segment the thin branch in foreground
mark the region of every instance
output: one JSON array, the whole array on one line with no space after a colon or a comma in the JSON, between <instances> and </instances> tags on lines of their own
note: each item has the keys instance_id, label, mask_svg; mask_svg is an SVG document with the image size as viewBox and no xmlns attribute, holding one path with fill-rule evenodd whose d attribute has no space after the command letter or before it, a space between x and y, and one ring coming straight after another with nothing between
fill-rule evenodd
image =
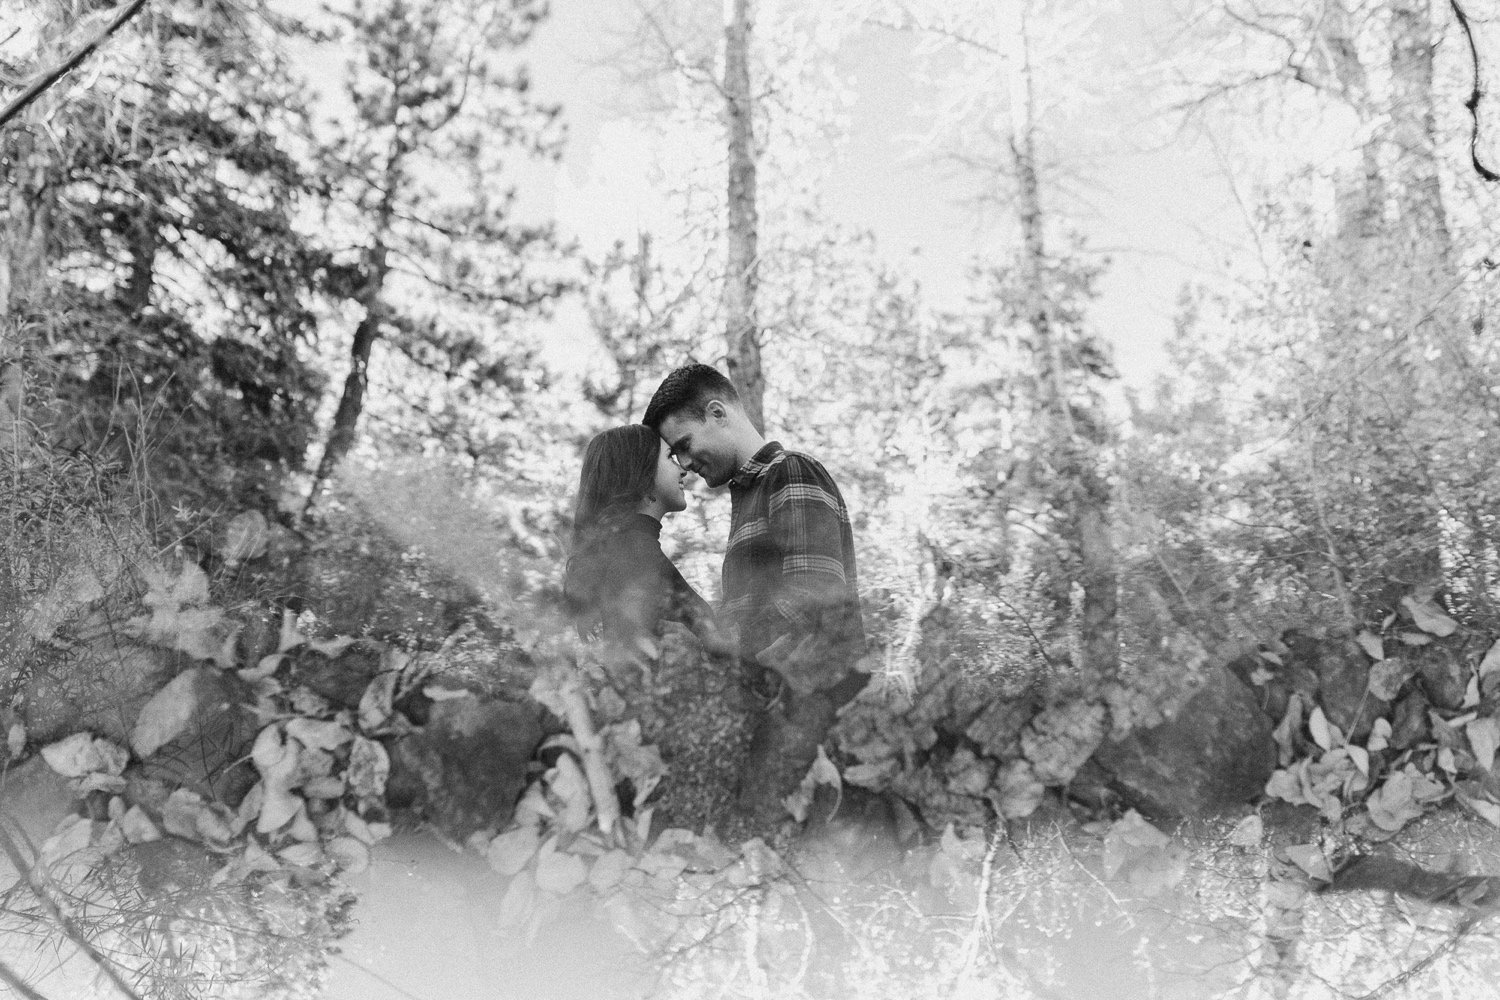
<instances>
[{"instance_id":1,"label":"thin branch in foreground","mask_svg":"<svg viewBox=\"0 0 1500 1000\"><path fill-rule=\"evenodd\" d=\"M1471 92L1464 106L1470 113L1472 121L1469 146L1472 165L1481 178L1489 182L1500 181L1500 175L1486 167L1481 161L1478 154L1479 123L1478 108L1484 94L1481 78L1480 56L1468 16L1457 0L1450 0L1450 5L1465 35L1473 64L1473 79Z\"/></svg>"},{"instance_id":2,"label":"thin branch in foreground","mask_svg":"<svg viewBox=\"0 0 1500 1000\"><path fill-rule=\"evenodd\" d=\"M33 988L2 960L0 960L0 982L3 982L25 1000L49 1000Z\"/></svg>"},{"instance_id":3,"label":"thin branch in foreground","mask_svg":"<svg viewBox=\"0 0 1500 1000\"><path fill-rule=\"evenodd\" d=\"M77 49L60 64L40 76L0 112L0 127L2 127L80 63L102 43L115 33L145 5L146 0L131 0L100 33Z\"/></svg>"}]
</instances>

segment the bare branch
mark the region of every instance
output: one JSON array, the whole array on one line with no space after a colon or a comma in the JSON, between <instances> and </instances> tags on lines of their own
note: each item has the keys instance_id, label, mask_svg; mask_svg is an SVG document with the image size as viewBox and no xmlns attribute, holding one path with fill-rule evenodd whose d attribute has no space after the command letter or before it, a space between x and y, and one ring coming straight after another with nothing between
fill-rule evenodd
<instances>
[{"instance_id":1,"label":"bare branch","mask_svg":"<svg viewBox=\"0 0 1500 1000\"><path fill-rule=\"evenodd\" d=\"M147 0L131 0L100 33L77 49L57 66L41 75L14 100L0 111L0 128L19 114L43 93L79 64L103 42L115 33L143 7Z\"/></svg>"}]
</instances>

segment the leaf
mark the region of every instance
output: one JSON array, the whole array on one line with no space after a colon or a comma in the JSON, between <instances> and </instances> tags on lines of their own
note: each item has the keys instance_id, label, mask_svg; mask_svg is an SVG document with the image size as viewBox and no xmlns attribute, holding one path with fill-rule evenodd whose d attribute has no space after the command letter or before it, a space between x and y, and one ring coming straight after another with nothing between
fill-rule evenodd
<instances>
[{"instance_id":1,"label":"leaf","mask_svg":"<svg viewBox=\"0 0 1500 1000\"><path fill-rule=\"evenodd\" d=\"M1417 801L1414 782L1411 774L1403 771L1392 773L1380 787L1367 799L1366 806L1371 818L1381 829L1393 832L1398 831L1408 822L1421 817L1424 811L1423 806Z\"/></svg>"},{"instance_id":2,"label":"leaf","mask_svg":"<svg viewBox=\"0 0 1500 1000\"><path fill-rule=\"evenodd\" d=\"M133 805L119 818L118 825L129 843L145 843L161 839L162 834L155 824L138 805Z\"/></svg>"},{"instance_id":3,"label":"leaf","mask_svg":"<svg viewBox=\"0 0 1500 1000\"><path fill-rule=\"evenodd\" d=\"M1250 679L1251 683L1257 686L1263 686L1269 681L1275 678L1275 673L1263 667L1258 666L1251 672Z\"/></svg>"},{"instance_id":4,"label":"leaf","mask_svg":"<svg viewBox=\"0 0 1500 1000\"><path fill-rule=\"evenodd\" d=\"M377 741L360 736L355 736L345 776L351 792L362 800L383 798L386 784L390 771L390 759L383 745Z\"/></svg>"},{"instance_id":5,"label":"leaf","mask_svg":"<svg viewBox=\"0 0 1500 1000\"><path fill-rule=\"evenodd\" d=\"M1278 746L1279 756L1279 764L1284 767L1291 763L1294 757L1294 734L1301 728L1302 714L1302 703L1300 694L1294 693L1289 698L1287 708L1282 720L1273 732L1273 738Z\"/></svg>"},{"instance_id":6,"label":"leaf","mask_svg":"<svg viewBox=\"0 0 1500 1000\"><path fill-rule=\"evenodd\" d=\"M818 746L816 758L809 768L797 789L783 800L785 806L797 822L804 822L816 792L816 787L821 784L833 787L841 792L842 783L836 767L826 755L822 746Z\"/></svg>"},{"instance_id":7,"label":"leaf","mask_svg":"<svg viewBox=\"0 0 1500 1000\"><path fill-rule=\"evenodd\" d=\"M541 844L540 834L535 827L521 826L495 837L486 850L486 857L493 870L506 877L517 875L527 865L536 854Z\"/></svg>"},{"instance_id":8,"label":"leaf","mask_svg":"<svg viewBox=\"0 0 1500 1000\"><path fill-rule=\"evenodd\" d=\"M1330 725L1321 707L1321 705L1313 708L1308 720L1308 724L1311 735L1319 747L1325 751L1331 750L1334 745Z\"/></svg>"},{"instance_id":9,"label":"leaf","mask_svg":"<svg viewBox=\"0 0 1500 1000\"><path fill-rule=\"evenodd\" d=\"M560 754L555 765L548 773L547 781L549 790L558 800L561 805L559 824L563 830L573 834L582 830L588 825L592 804L592 799L586 777L576 759L569 753Z\"/></svg>"},{"instance_id":10,"label":"leaf","mask_svg":"<svg viewBox=\"0 0 1500 1000\"><path fill-rule=\"evenodd\" d=\"M1359 633L1356 637L1356 641L1371 659L1379 661L1384 660L1383 644L1381 639L1376 635L1366 630Z\"/></svg>"},{"instance_id":11,"label":"leaf","mask_svg":"<svg viewBox=\"0 0 1500 1000\"><path fill-rule=\"evenodd\" d=\"M1134 887L1148 894L1159 893L1177 884L1186 873L1187 853L1171 837L1150 824L1133 809L1109 828L1104 837L1103 870L1106 878L1122 877Z\"/></svg>"},{"instance_id":12,"label":"leaf","mask_svg":"<svg viewBox=\"0 0 1500 1000\"><path fill-rule=\"evenodd\" d=\"M1002 816L1008 820L1025 818L1035 812L1042 802L1046 788L1037 777L1030 763L1022 758L1009 762L1001 767L994 782L996 807Z\"/></svg>"},{"instance_id":13,"label":"leaf","mask_svg":"<svg viewBox=\"0 0 1500 1000\"><path fill-rule=\"evenodd\" d=\"M1462 804L1488 823L1496 827L1500 827L1500 805L1479 797L1460 793L1456 796Z\"/></svg>"},{"instance_id":14,"label":"leaf","mask_svg":"<svg viewBox=\"0 0 1500 1000\"><path fill-rule=\"evenodd\" d=\"M87 732L76 734L42 748L40 752L44 760L53 771L65 777L78 778L95 772L119 776L128 761L128 753L109 741L95 738Z\"/></svg>"},{"instance_id":15,"label":"leaf","mask_svg":"<svg viewBox=\"0 0 1500 1000\"><path fill-rule=\"evenodd\" d=\"M1286 769L1279 769L1273 772L1264 789L1266 795L1274 798L1278 798L1293 804L1308 804L1306 798L1303 794L1301 783L1296 775Z\"/></svg>"},{"instance_id":16,"label":"leaf","mask_svg":"<svg viewBox=\"0 0 1500 1000\"><path fill-rule=\"evenodd\" d=\"M1348 753L1350 758L1362 774L1368 777L1369 773L1369 753L1365 748L1354 745L1350 745L1345 748Z\"/></svg>"},{"instance_id":17,"label":"leaf","mask_svg":"<svg viewBox=\"0 0 1500 1000\"><path fill-rule=\"evenodd\" d=\"M1458 627L1457 623L1451 618L1432 600L1417 601L1413 596L1402 597L1401 604L1409 613L1415 625L1424 631L1440 637L1451 635Z\"/></svg>"},{"instance_id":18,"label":"leaf","mask_svg":"<svg viewBox=\"0 0 1500 1000\"><path fill-rule=\"evenodd\" d=\"M593 890L600 893L606 892L620 883L635 861L628 852L620 849L616 849L605 853L594 861L589 870L588 881Z\"/></svg>"},{"instance_id":19,"label":"leaf","mask_svg":"<svg viewBox=\"0 0 1500 1000\"><path fill-rule=\"evenodd\" d=\"M236 672L241 679L251 682L258 681L272 676L285 660L287 656L282 653L274 653L263 656L255 667L242 669Z\"/></svg>"},{"instance_id":20,"label":"leaf","mask_svg":"<svg viewBox=\"0 0 1500 1000\"><path fill-rule=\"evenodd\" d=\"M1457 770L1454 752L1451 748L1444 747L1439 750L1437 757L1437 762L1440 769L1446 772L1450 775L1456 774Z\"/></svg>"},{"instance_id":21,"label":"leaf","mask_svg":"<svg viewBox=\"0 0 1500 1000\"><path fill-rule=\"evenodd\" d=\"M1318 881L1331 882L1332 873L1322 849L1314 844L1288 846L1285 850L1287 857L1310 877Z\"/></svg>"},{"instance_id":22,"label":"leaf","mask_svg":"<svg viewBox=\"0 0 1500 1000\"><path fill-rule=\"evenodd\" d=\"M303 718L294 718L287 721L285 725L287 734L295 738L305 746L309 748L327 751L335 750L352 740L355 734L348 728L337 721L328 721Z\"/></svg>"},{"instance_id":23,"label":"leaf","mask_svg":"<svg viewBox=\"0 0 1500 1000\"><path fill-rule=\"evenodd\" d=\"M1481 678L1500 670L1500 639L1497 639L1489 648L1479 666L1478 673Z\"/></svg>"},{"instance_id":24,"label":"leaf","mask_svg":"<svg viewBox=\"0 0 1500 1000\"><path fill-rule=\"evenodd\" d=\"M224 530L223 554L226 564L232 567L245 560L257 558L266 552L269 535L267 520L258 510L246 510L230 520Z\"/></svg>"},{"instance_id":25,"label":"leaf","mask_svg":"<svg viewBox=\"0 0 1500 1000\"><path fill-rule=\"evenodd\" d=\"M180 673L150 699L142 709L131 735L131 744L138 758L144 759L185 731L199 709L198 686L203 668L194 667Z\"/></svg>"},{"instance_id":26,"label":"leaf","mask_svg":"<svg viewBox=\"0 0 1500 1000\"><path fill-rule=\"evenodd\" d=\"M1284 666L1283 660L1279 655L1274 652L1266 650L1258 650L1258 655L1265 660L1277 666Z\"/></svg>"},{"instance_id":27,"label":"leaf","mask_svg":"<svg viewBox=\"0 0 1500 1000\"><path fill-rule=\"evenodd\" d=\"M1251 848L1259 846L1264 836L1264 825L1261 817L1255 813L1244 817L1238 822L1229 835L1228 842L1233 846Z\"/></svg>"},{"instance_id":28,"label":"leaf","mask_svg":"<svg viewBox=\"0 0 1500 1000\"><path fill-rule=\"evenodd\" d=\"M849 766L844 771L842 777L847 784L877 790L881 789L897 770L900 763L894 757L872 763L863 763Z\"/></svg>"},{"instance_id":29,"label":"leaf","mask_svg":"<svg viewBox=\"0 0 1500 1000\"><path fill-rule=\"evenodd\" d=\"M277 852L276 857L289 864L305 867L312 867L321 863L324 859L324 851L316 842L306 842L293 844Z\"/></svg>"},{"instance_id":30,"label":"leaf","mask_svg":"<svg viewBox=\"0 0 1500 1000\"><path fill-rule=\"evenodd\" d=\"M588 866L580 857L556 850L556 838L552 838L539 852L534 877L537 888L558 895L565 895L584 883L588 875Z\"/></svg>"},{"instance_id":31,"label":"leaf","mask_svg":"<svg viewBox=\"0 0 1500 1000\"><path fill-rule=\"evenodd\" d=\"M1460 708L1471 708L1480 704L1481 698L1479 679L1478 674L1473 674L1470 678L1466 687L1466 692Z\"/></svg>"},{"instance_id":32,"label":"leaf","mask_svg":"<svg viewBox=\"0 0 1500 1000\"><path fill-rule=\"evenodd\" d=\"M27 740L27 729L23 722L17 721L10 725L7 735L7 750L12 758L19 757L24 751Z\"/></svg>"},{"instance_id":33,"label":"leaf","mask_svg":"<svg viewBox=\"0 0 1500 1000\"><path fill-rule=\"evenodd\" d=\"M1413 647L1419 647L1427 645L1433 641L1431 636L1418 632L1401 632L1398 637L1401 642L1405 645Z\"/></svg>"},{"instance_id":34,"label":"leaf","mask_svg":"<svg viewBox=\"0 0 1500 1000\"><path fill-rule=\"evenodd\" d=\"M1392 726L1388 719L1378 717L1373 724L1366 748L1371 753L1386 749L1389 745L1389 741L1392 735Z\"/></svg>"},{"instance_id":35,"label":"leaf","mask_svg":"<svg viewBox=\"0 0 1500 1000\"><path fill-rule=\"evenodd\" d=\"M1500 747L1500 722L1493 718L1482 718L1471 721L1466 728L1466 734L1478 766L1487 772L1492 768L1496 752Z\"/></svg>"},{"instance_id":36,"label":"leaf","mask_svg":"<svg viewBox=\"0 0 1500 1000\"><path fill-rule=\"evenodd\" d=\"M360 700L358 712L359 728L367 734L377 734L390 720L394 710L392 705L399 674L394 671L387 671L376 675L367 687Z\"/></svg>"},{"instance_id":37,"label":"leaf","mask_svg":"<svg viewBox=\"0 0 1500 1000\"><path fill-rule=\"evenodd\" d=\"M328 857L343 871L349 874L357 874L365 870L370 865L370 852L368 847L358 839L348 836L332 838L324 847Z\"/></svg>"},{"instance_id":38,"label":"leaf","mask_svg":"<svg viewBox=\"0 0 1500 1000\"><path fill-rule=\"evenodd\" d=\"M498 922L501 929L515 929L521 927L531 914L535 905L536 889L535 883L528 872L524 871L512 879L500 902Z\"/></svg>"},{"instance_id":39,"label":"leaf","mask_svg":"<svg viewBox=\"0 0 1500 1000\"><path fill-rule=\"evenodd\" d=\"M44 842L41 850L40 859L43 866L50 866L62 859L88 848L93 839L94 825L89 818L77 815L69 815L61 820L52 835Z\"/></svg>"},{"instance_id":40,"label":"leaf","mask_svg":"<svg viewBox=\"0 0 1500 1000\"><path fill-rule=\"evenodd\" d=\"M1384 701L1394 701L1405 682L1415 673L1416 663L1398 657L1384 660L1373 665L1369 671L1368 688L1371 694Z\"/></svg>"}]
</instances>

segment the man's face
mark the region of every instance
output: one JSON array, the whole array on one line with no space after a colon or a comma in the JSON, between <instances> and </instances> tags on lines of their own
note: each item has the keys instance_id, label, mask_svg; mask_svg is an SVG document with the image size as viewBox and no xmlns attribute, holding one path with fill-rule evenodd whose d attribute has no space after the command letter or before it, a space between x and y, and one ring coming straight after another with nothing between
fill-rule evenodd
<instances>
[{"instance_id":1,"label":"man's face","mask_svg":"<svg viewBox=\"0 0 1500 1000\"><path fill-rule=\"evenodd\" d=\"M681 467L702 477L710 487L719 487L728 482L738 470L738 463L724 405L712 401L701 420L682 410L669 416L660 424L659 433L670 449L672 457Z\"/></svg>"}]
</instances>

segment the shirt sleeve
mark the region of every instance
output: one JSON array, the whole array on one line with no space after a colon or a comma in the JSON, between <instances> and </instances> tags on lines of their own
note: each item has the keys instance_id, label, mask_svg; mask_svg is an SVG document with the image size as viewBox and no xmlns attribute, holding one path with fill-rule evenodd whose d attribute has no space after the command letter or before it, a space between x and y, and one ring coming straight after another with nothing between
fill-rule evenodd
<instances>
[{"instance_id":1,"label":"shirt sleeve","mask_svg":"<svg viewBox=\"0 0 1500 1000\"><path fill-rule=\"evenodd\" d=\"M764 611L782 620L779 628L769 621L772 633L803 635L824 631L831 640L839 638L850 601L850 588L846 575L844 539L848 517L836 487L823 469L801 456L789 455L772 469L768 505L771 536L782 557L780 583Z\"/></svg>"}]
</instances>

